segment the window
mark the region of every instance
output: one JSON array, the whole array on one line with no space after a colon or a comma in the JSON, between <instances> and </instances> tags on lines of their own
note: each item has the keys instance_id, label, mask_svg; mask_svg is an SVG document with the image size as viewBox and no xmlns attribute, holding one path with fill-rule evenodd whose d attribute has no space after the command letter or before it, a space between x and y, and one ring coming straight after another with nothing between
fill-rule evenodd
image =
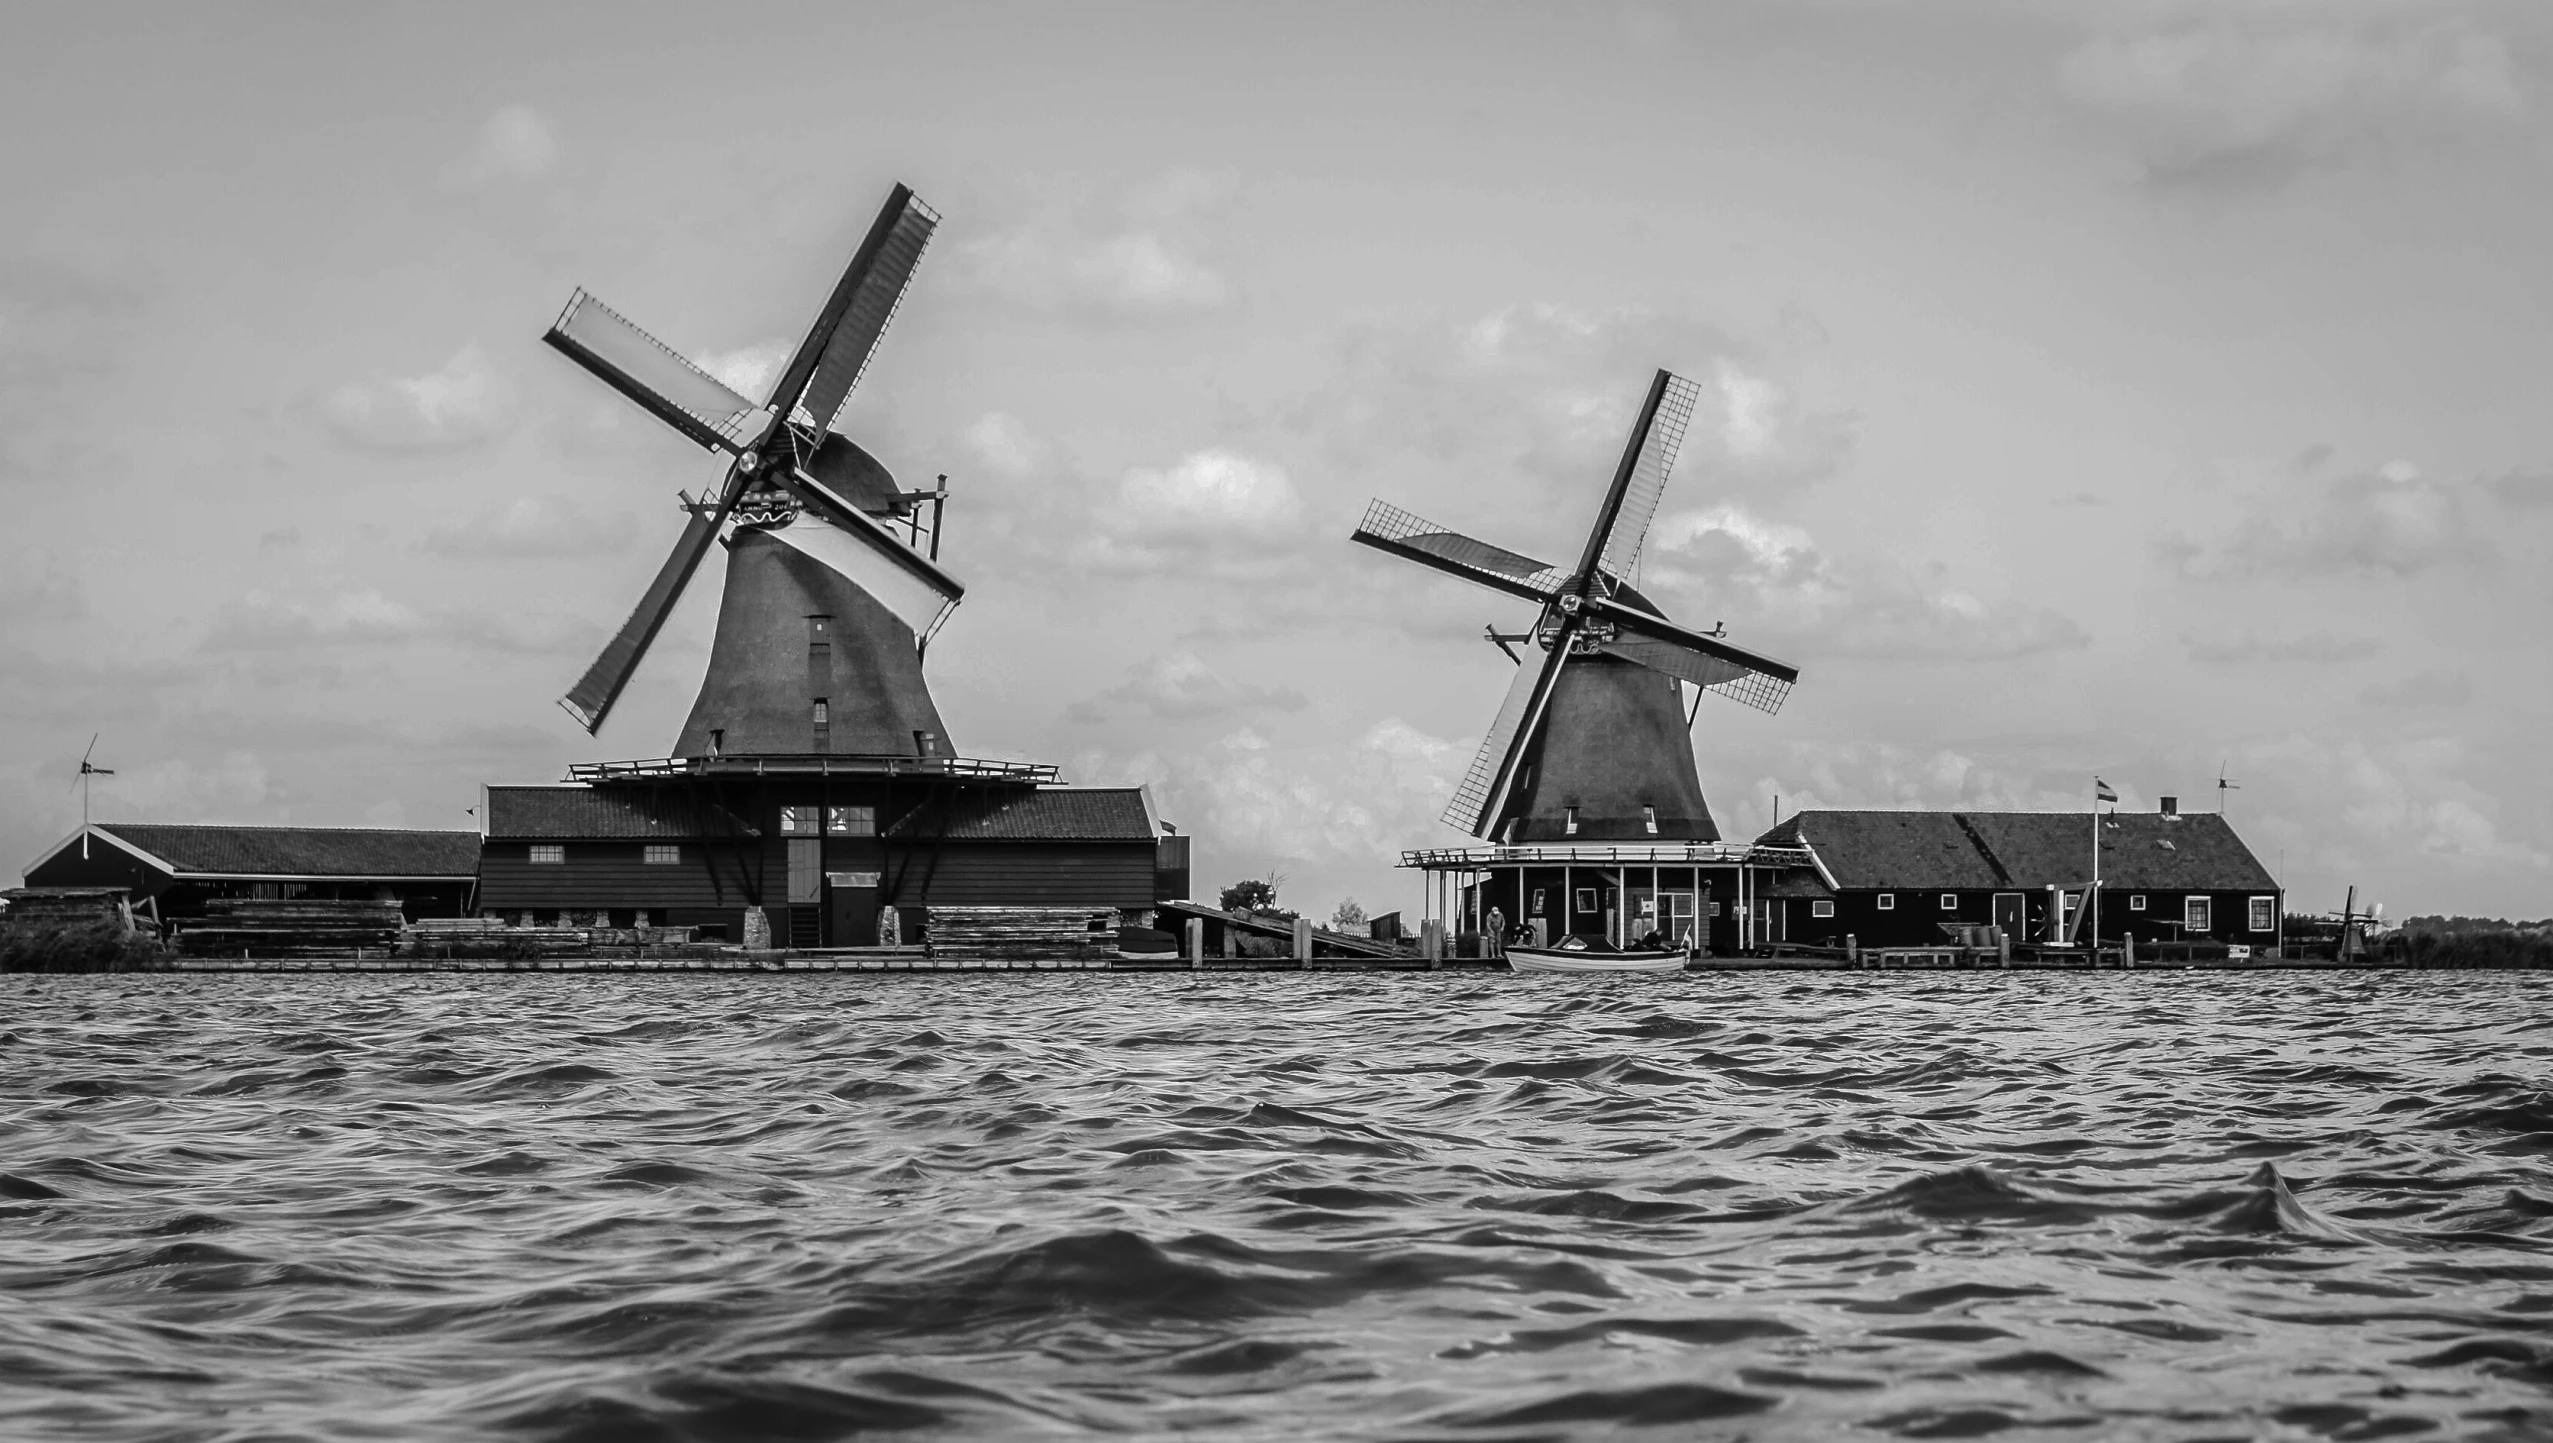
<instances>
[{"instance_id":1,"label":"window","mask_svg":"<svg viewBox=\"0 0 2553 1443\"><path fill-rule=\"evenodd\" d=\"M723 750L724 729L712 729L710 733L710 741L709 754L714 757L720 755Z\"/></svg>"},{"instance_id":2,"label":"window","mask_svg":"<svg viewBox=\"0 0 2553 1443\"><path fill-rule=\"evenodd\" d=\"M2189 897L2185 901L2185 930L2192 933L2204 933L2212 930L2212 910L2210 897Z\"/></svg>"},{"instance_id":3,"label":"window","mask_svg":"<svg viewBox=\"0 0 2553 1443\"><path fill-rule=\"evenodd\" d=\"M681 858L679 844L645 844L642 849L644 865L679 865Z\"/></svg>"},{"instance_id":4,"label":"window","mask_svg":"<svg viewBox=\"0 0 2553 1443\"><path fill-rule=\"evenodd\" d=\"M820 696L813 699L812 706L812 717L814 725L821 728L829 726L829 708L828 699Z\"/></svg>"},{"instance_id":5,"label":"window","mask_svg":"<svg viewBox=\"0 0 2553 1443\"><path fill-rule=\"evenodd\" d=\"M1958 904L1958 899L1956 893L1943 893L1940 897L1940 911L1956 911Z\"/></svg>"},{"instance_id":6,"label":"window","mask_svg":"<svg viewBox=\"0 0 2553 1443\"><path fill-rule=\"evenodd\" d=\"M1882 911L1890 911L1895 909L1895 898L1893 893L1879 893L1876 897L1876 909Z\"/></svg>"},{"instance_id":7,"label":"window","mask_svg":"<svg viewBox=\"0 0 2553 1443\"><path fill-rule=\"evenodd\" d=\"M1533 889L1531 897L1531 908L1529 916L1540 917L1545 915L1546 889Z\"/></svg>"},{"instance_id":8,"label":"window","mask_svg":"<svg viewBox=\"0 0 2553 1443\"><path fill-rule=\"evenodd\" d=\"M529 849L529 860L532 864L553 865L564 864L564 844L532 844Z\"/></svg>"},{"instance_id":9,"label":"window","mask_svg":"<svg viewBox=\"0 0 2553 1443\"><path fill-rule=\"evenodd\" d=\"M1831 918L1835 916L1835 902L1830 899L1818 899L1812 901L1812 916L1816 918Z\"/></svg>"},{"instance_id":10,"label":"window","mask_svg":"<svg viewBox=\"0 0 2553 1443\"><path fill-rule=\"evenodd\" d=\"M810 834L815 831L816 817L814 808L801 806L784 806L779 809L779 831L784 834Z\"/></svg>"},{"instance_id":11,"label":"window","mask_svg":"<svg viewBox=\"0 0 2553 1443\"><path fill-rule=\"evenodd\" d=\"M826 808L826 831L836 835L874 835L876 831L875 807L864 806L834 806Z\"/></svg>"},{"instance_id":12,"label":"window","mask_svg":"<svg viewBox=\"0 0 2553 1443\"><path fill-rule=\"evenodd\" d=\"M1714 900L1709 905L1708 915L1713 918L1720 918L1723 914L1721 901Z\"/></svg>"},{"instance_id":13,"label":"window","mask_svg":"<svg viewBox=\"0 0 2553 1443\"><path fill-rule=\"evenodd\" d=\"M1648 834L1655 835L1659 830L1657 820L1656 808L1652 806L1644 806L1643 810L1645 829Z\"/></svg>"},{"instance_id":14,"label":"window","mask_svg":"<svg viewBox=\"0 0 2553 1443\"><path fill-rule=\"evenodd\" d=\"M2248 930L2255 932L2269 932L2276 930L2276 898L2271 896L2254 896L2248 900Z\"/></svg>"},{"instance_id":15,"label":"window","mask_svg":"<svg viewBox=\"0 0 2553 1443\"><path fill-rule=\"evenodd\" d=\"M1597 891L1593 888L1579 888L1576 893L1575 910L1581 913L1592 914L1598 910Z\"/></svg>"},{"instance_id":16,"label":"window","mask_svg":"<svg viewBox=\"0 0 2553 1443\"><path fill-rule=\"evenodd\" d=\"M2133 912L2141 912L2146 910L2147 902L2144 894L2132 894L2129 899L2129 909Z\"/></svg>"},{"instance_id":17,"label":"window","mask_svg":"<svg viewBox=\"0 0 2553 1443\"><path fill-rule=\"evenodd\" d=\"M1578 809L1574 806L1565 808L1565 835L1574 835L1579 831Z\"/></svg>"}]
</instances>

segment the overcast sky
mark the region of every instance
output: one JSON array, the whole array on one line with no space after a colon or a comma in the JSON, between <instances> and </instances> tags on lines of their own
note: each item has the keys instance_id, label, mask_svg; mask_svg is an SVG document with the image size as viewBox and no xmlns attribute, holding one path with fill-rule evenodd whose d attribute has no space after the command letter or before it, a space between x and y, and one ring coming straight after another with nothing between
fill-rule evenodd
<instances>
[{"instance_id":1,"label":"overcast sky","mask_svg":"<svg viewBox=\"0 0 2553 1443\"><path fill-rule=\"evenodd\" d=\"M1706 397L1648 546L1642 583L1674 616L1800 665L1803 679L1779 717L1706 701L1694 743L1723 830L1749 837L1798 807L2084 808L2096 771L2138 806L2214 807L2221 764L2234 823L2307 908L2337 906L2347 884L2404 911L2553 914L2552 646L2553 12L2533 4L1782 3L1681 6L359 7L12 7L0 87L0 870L75 826L79 751L100 730L101 817L466 827L479 783L554 781L572 761L662 755L699 684L718 587L706 571L598 739L553 705L642 590L716 464L537 343L578 284L725 374L750 378L792 343L893 181L910 182L946 219L850 413L855 434L913 487L950 475L947 563L971 588L928 663L961 754L1059 761L1075 781L1151 783L1164 815L1199 837L1200 887L1280 869L1292 904L1416 908L1399 849L1461 840L1434 820L1511 674L1479 630L1529 621L1516 604L1346 542L1369 495L1546 559L1572 556L1652 368L1694 376Z\"/></svg>"}]
</instances>

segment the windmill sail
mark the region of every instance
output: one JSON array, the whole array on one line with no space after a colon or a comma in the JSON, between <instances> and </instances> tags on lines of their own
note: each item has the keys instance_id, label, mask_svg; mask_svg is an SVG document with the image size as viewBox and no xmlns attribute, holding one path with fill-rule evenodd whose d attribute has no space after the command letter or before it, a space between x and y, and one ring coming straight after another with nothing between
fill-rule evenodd
<instances>
[{"instance_id":1,"label":"windmill sail","mask_svg":"<svg viewBox=\"0 0 2553 1443\"><path fill-rule=\"evenodd\" d=\"M1350 539L1510 594L1537 601L1547 601L1557 594L1566 577L1550 564L1459 534L1376 499Z\"/></svg>"},{"instance_id":2,"label":"windmill sail","mask_svg":"<svg viewBox=\"0 0 2553 1443\"><path fill-rule=\"evenodd\" d=\"M1487 837L1514 783L1518 758L1549 702L1557 678L1570 655L1575 622L1568 622L1538 667L1519 667L1498 713L1441 820L1475 836Z\"/></svg>"},{"instance_id":3,"label":"windmill sail","mask_svg":"<svg viewBox=\"0 0 2553 1443\"><path fill-rule=\"evenodd\" d=\"M724 503L712 513L695 512L668 557L629 618L560 704L591 734L597 731L716 538L728 508Z\"/></svg>"},{"instance_id":4,"label":"windmill sail","mask_svg":"<svg viewBox=\"0 0 2553 1443\"><path fill-rule=\"evenodd\" d=\"M1698 384L1661 369L1653 382L1650 401L1625 450L1622 494L1607 526L1598 563L1611 576L1623 580L1631 575L1675 462L1699 397Z\"/></svg>"},{"instance_id":5,"label":"windmill sail","mask_svg":"<svg viewBox=\"0 0 2553 1443\"><path fill-rule=\"evenodd\" d=\"M775 538L818 561L864 589L915 632L917 638L927 638L965 594L962 584L863 512L839 499L801 471L791 476L792 489L815 504L814 513L773 531Z\"/></svg>"},{"instance_id":6,"label":"windmill sail","mask_svg":"<svg viewBox=\"0 0 2553 1443\"><path fill-rule=\"evenodd\" d=\"M878 343L896 313L909 280L940 219L936 212L903 187L898 185L836 290L843 305L820 351L804 391L795 401L812 424L832 429L850 392L857 385Z\"/></svg>"},{"instance_id":7,"label":"windmill sail","mask_svg":"<svg viewBox=\"0 0 2553 1443\"><path fill-rule=\"evenodd\" d=\"M1615 625L1617 637L1599 644L1600 649L1768 713L1777 713L1798 677L1798 669L1607 598L1590 597L1587 611Z\"/></svg>"},{"instance_id":8,"label":"windmill sail","mask_svg":"<svg viewBox=\"0 0 2553 1443\"><path fill-rule=\"evenodd\" d=\"M582 289L577 291L543 340L702 446L736 452L754 444L768 424L769 415Z\"/></svg>"}]
</instances>

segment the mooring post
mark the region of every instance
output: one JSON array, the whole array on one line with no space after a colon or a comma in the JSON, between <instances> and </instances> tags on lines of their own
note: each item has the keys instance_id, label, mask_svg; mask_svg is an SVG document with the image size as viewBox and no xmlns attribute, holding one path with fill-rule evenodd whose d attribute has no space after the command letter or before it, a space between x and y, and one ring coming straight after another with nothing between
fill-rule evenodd
<instances>
[{"instance_id":1,"label":"mooring post","mask_svg":"<svg viewBox=\"0 0 2553 1443\"><path fill-rule=\"evenodd\" d=\"M1297 916L1293 922L1293 940L1294 956L1300 969L1309 970L1311 966L1313 924L1308 917Z\"/></svg>"},{"instance_id":2,"label":"mooring post","mask_svg":"<svg viewBox=\"0 0 2553 1443\"><path fill-rule=\"evenodd\" d=\"M1446 932L1442 919L1430 918L1423 922L1421 936L1422 954L1426 961L1428 971L1440 970L1446 952Z\"/></svg>"},{"instance_id":3,"label":"mooring post","mask_svg":"<svg viewBox=\"0 0 2553 1443\"><path fill-rule=\"evenodd\" d=\"M1857 943L1857 934L1847 934L1845 941L1846 956L1849 968L1858 969L1862 965Z\"/></svg>"},{"instance_id":4,"label":"mooring post","mask_svg":"<svg viewBox=\"0 0 2553 1443\"><path fill-rule=\"evenodd\" d=\"M1202 970L1204 957L1204 937L1205 923L1202 917L1191 917L1185 925L1189 965L1192 970Z\"/></svg>"},{"instance_id":5,"label":"mooring post","mask_svg":"<svg viewBox=\"0 0 2553 1443\"><path fill-rule=\"evenodd\" d=\"M2000 969L2009 970L2012 962L2012 944L2009 932L1999 927L1997 931L1997 950Z\"/></svg>"},{"instance_id":6,"label":"mooring post","mask_svg":"<svg viewBox=\"0 0 2553 1443\"><path fill-rule=\"evenodd\" d=\"M2136 965L2136 959L2133 935L2131 933L2124 937L2122 947L2123 969L2133 969Z\"/></svg>"}]
</instances>

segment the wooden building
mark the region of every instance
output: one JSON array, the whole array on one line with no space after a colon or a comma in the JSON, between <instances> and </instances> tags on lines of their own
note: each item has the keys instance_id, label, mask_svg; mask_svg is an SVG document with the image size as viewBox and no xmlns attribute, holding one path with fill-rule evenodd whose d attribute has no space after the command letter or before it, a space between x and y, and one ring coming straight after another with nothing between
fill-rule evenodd
<instances>
[{"instance_id":1,"label":"wooden building","mask_svg":"<svg viewBox=\"0 0 2553 1443\"><path fill-rule=\"evenodd\" d=\"M479 870L479 837L467 831L98 822L72 834L28 865L24 874L28 887L112 887L126 889L137 907L165 921L201 917L211 899L397 900L408 919L470 916Z\"/></svg>"},{"instance_id":2,"label":"wooden building","mask_svg":"<svg viewBox=\"0 0 2553 1443\"><path fill-rule=\"evenodd\" d=\"M1131 925L1146 921L1167 875L1149 800L1140 789L1051 786L1052 768L948 760L833 756L797 758L763 756L578 768L576 782L545 786L490 786L485 793L479 908L484 915L544 923L603 914L607 925L696 926L704 939L799 947L892 945L917 941L930 906L1069 906L1114 909Z\"/></svg>"},{"instance_id":3,"label":"wooden building","mask_svg":"<svg viewBox=\"0 0 2553 1443\"><path fill-rule=\"evenodd\" d=\"M2221 816L2163 812L2127 814L1811 810L1789 817L1758 839L1761 846L1797 849L1809 859L1767 888L1766 940L1840 945L1848 935L1864 946L1939 945L1944 925L1999 926L2015 940L2046 941L2061 932L2093 880L2095 831L2100 839L2098 933L2103 944L2205 941L2265 947L2278 944L2284 900L2280 886Z\"/></svg>"}]
</instances>

